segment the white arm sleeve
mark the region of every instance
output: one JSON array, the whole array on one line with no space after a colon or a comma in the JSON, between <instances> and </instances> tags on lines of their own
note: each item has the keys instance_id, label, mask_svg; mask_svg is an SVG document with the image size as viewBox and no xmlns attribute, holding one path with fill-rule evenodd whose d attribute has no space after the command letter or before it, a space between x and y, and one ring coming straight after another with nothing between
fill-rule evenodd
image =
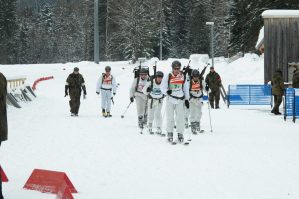
<instances>
[{"instance_id":1,"label":"white arm sleeve","mask_svg":"<svg viewBox=\"0 0 299 199\"><path fill-rule=\"evenodd\" d=\"M116 80L114 76L112 78L112 87L113 93L116 93L117 89Z\"/></svg>"},{"instance_id":2,"label":"white arm sleeve","mask_svg":"<svg viewBox=\"0 0 299 199\"><path fill-rule=\"evenodd\" d=\"M99 94L101 89L102 83L102 77L101 75L97 82L96 87L96 92L99 92Z\"/></svg>"},{"instance_id":3,"label":"white arm sleeve","mask_svg":"<svg viewBox=\"0 0 299 199\"><path fill-rule=\"evenodd\" d=\"M190 88L190 81L188 81L186 80L184 84L183 92L184 92L185 99L188 100L190 99L189 86Z\"/></svg>"},{"instance_id":4,"label":"white arm sleeve","mask_svg":"<svg viewBox=\"0 0 299 199\"><path fill-rule=\"evenodd\" d=\"M151 81L148 81L144 87L143 88L142 92L146 95L150 94L146 91L147 89L147 88L151 86Z\"/></svg>"},{"instance_id":5,"label":"white arm sleeve","mask_svg":"<svg viewBox=\"0 0 299 199\"><path fill-rule=\"evenodd\" d=\"M162 80L160 88L162 93L165 95L167 95L167 92L169 88L168 87L169 75L167 74L169 73L165 74Z\"/></svg>"},{"instance_id":6,"label":"white arm sleeve","mask_svg":"<svg viewBox=\"0 0 299 199\"><path fill-rule=\"evenodd\" d=\"M131 86L130 91L130 97L134 97L136 86L137 82L137 78L135 78Z\"/></svg>"}]
</instances>

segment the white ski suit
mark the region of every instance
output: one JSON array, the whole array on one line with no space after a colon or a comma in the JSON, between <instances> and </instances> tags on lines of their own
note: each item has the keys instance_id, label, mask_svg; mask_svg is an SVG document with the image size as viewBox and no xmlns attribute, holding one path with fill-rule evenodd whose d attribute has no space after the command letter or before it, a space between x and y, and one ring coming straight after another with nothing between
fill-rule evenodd
<instances>
[{"instance_id":1,"label":"white ski suit","mask_svg":"<svg viewBox=\"0 0 299 199\"><path fill-rule=\"evenodd\" d=\"M203 88L205 87L204 83L205 84L203 80L201 83L200 79L198 82L193 82L195 81L191 80L190 85L190 101L189 99L190 105L190 118L191 126L193 122L200 122L202 115L203 97Z\"/></svg>"},{"instance_id":2,"label":"white ski suit","mask_svg":"<svg viewBox=\"0 0 299 199\"><path fill-rule=\"evenodd\" d=\"M148 95L148 121L149 127L152 127L153 122L155 122L155 126L158 128L161 128L162 118L161 109L162 111L163 100L164 96L161 91L160 86L162 84L157 84L155 80L153 80L153 83L151 91L149 93L146 91L148 87L151 87L151 81L147 82L147 83L143 89L143 93L147 95Z\"/></svg>"},{"instance_id":3,"label":"white ski suit","mask_svg":"<svg viewBox=\"0 0 299 199\"><path fill-rule=\"evenodd\" d=\"M147 96L143 93L143 89L146 84L148 80L148 78L146 78L143 80L139 77L138 76L139 80L137 82L137 78L135 78L132 84L130 91L130 97L135 97L136 103L137 112L138 118L146 119L146 112ZM137 84L138 82L138 86Z\"/></svg>"},{"instance_id":4,"label":"white ski suit","mask_svg":"<svg viewBox=\"0 0 299 199\"><path fill-rule=\"evenodd\" d=\"M110 75L107 77L106 78L106 74L102 74L99 78L96 87L96 92L100 93L101 95L101 107L107 111L105 112L110 112L111 108L112 93L112 91L114 95L116 92L117 87L116 84L116 80L114 76Z\"/></svg>"},{"instance_id":5,"label":"white ski suit","mask_svg":"<svg viewBox=\"0 0 299 199\"><path fill-rule=\"evenodd\" d=\"M184 102L185 100L189 100L190 96L189 95L189 86L188 82L184 80L185 78L183 74L181 72L179 75L175 76L171 73L166 75L165 75L162 81L161 86L161 90L163 94L167 96L166 99L166 111L167 125L166 129L168 133L173 133L174 127L176 124L177 133L183 134L184 132ZM172 91L171 95L168 95L167 93L168 89ZM168 78L171 77L170 79Z\"/></svg>"}]
</instances>

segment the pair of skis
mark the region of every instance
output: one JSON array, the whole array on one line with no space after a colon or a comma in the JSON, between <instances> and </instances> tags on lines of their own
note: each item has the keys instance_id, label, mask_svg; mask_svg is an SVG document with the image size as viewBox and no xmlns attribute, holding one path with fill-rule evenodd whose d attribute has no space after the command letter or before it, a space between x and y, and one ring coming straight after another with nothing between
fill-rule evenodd
<instances>
[{"instance_id":1,"label":"pair of skis","mask_svg":"<svg viewBox=\"0 0 299 199\"><path fill-rule=\"evenodd\" d=\"M185 145L189 145L190 144L192 140L190 136L189 140L188 138L187 141L185 141L181 142L177 140L173 141L167 141L169 142L173 145L180 144ZM204 133L204 130L200 130L199 134L200 133Z\"/></svg>"}]
</instances>

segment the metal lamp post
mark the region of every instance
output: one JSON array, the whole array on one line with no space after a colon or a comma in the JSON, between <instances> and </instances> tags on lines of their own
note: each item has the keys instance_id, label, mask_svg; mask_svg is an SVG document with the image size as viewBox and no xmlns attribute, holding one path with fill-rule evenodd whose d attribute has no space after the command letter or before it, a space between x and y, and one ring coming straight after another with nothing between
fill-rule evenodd
<instances>
[{"instance_id":1,"label":"metal lamp post","mask_svg":"<svg viewBox=\"0 0 299 199\"><path fill-rule=\"evenodd\" d=\"M94 62L98 64L99 64L99 25L98 12L99 12L98 8L99 4L98 5L98 0L94 0Z\"/></svg>"},{"instance_id":2,"label":"metal lamp post","mask_svg":"<svg viewBox=\"0 0 299 199\"><path fill-rule=\"evenodd\" d=\"M160 61L162 61L163 57L162 53L163 45L162 47L163 43L163 30L162 15L162 11L163 7L162 9L163 4L163 0L161 0L160 3Z\"/></svg>"},{"instance_id":3,"label":"metal lamp post","mask_svg":"<svg viewBox=\"0 0 299 199\"><path fill-rule=\"evenodd\" d=\"M211 26L211 40L210 38L211 42L211 53L212 61L212 65L214 68L214 39L213 35L214 29L214 22L206 22L206 26L207 25Z\"/></svg>"}]
</instances>

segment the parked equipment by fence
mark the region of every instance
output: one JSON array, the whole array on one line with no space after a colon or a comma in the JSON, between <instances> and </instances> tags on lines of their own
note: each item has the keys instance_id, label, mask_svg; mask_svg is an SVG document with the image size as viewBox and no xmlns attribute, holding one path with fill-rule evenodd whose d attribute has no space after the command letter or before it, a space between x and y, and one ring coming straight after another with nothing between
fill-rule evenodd
<instances>
[{"instance_id":1,"label":"parked equipment by fence","mask_svg":"<svg viewBox=\"0 0 299 199\"><path fill-rule=\"evenodd\" d=\"M228 107L231 105L269 105L272 107L273 102L272 97L271 89L271 85L229 85L228 90L227 100L228 102Z\"/></svg>"}]
</instances>

